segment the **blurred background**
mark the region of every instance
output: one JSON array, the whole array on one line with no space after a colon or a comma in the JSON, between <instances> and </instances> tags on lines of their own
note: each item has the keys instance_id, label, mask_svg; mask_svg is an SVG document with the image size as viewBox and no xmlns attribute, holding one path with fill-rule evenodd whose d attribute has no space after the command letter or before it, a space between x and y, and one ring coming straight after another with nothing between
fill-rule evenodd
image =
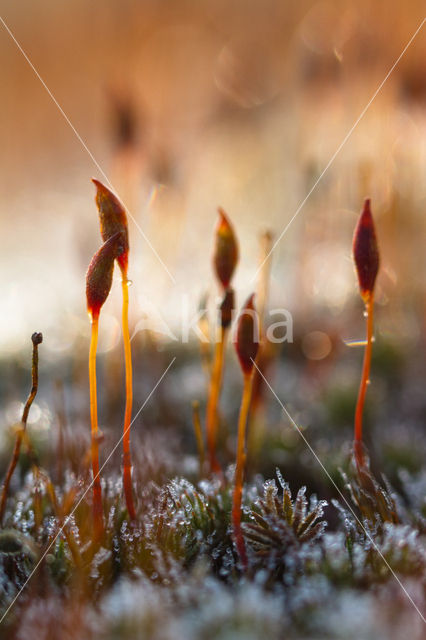
<instances>
[{"instance_id":1,"label":"blurred background","mask_svg":"<svg viewBox=\"0 0 426 640\"><path fill-rule=\"evenodd\" d=\"M223 206L234 223L240 243L241 258L235 280L239 306L254 287L266 229L277 239L424 17L423 0L408 0L402 4L379 0L284 1L280 0L120 0L62 3L53 0L10 2L0 1L2 17L152 245L148 245L131 219L131 308L136 366L142 372L147 353L180 349L163 335L141 331L165 322L178 334L183 314L196 312L201 297L208 292L212 314L217 293L210 259L218 206ZM351 259L352 234L364 197L371 196L382 256L377 295L375 397L386 434L400 453L402 439L413 442L411 429L400 430L401 421L423 426L426 411L424 396L426 145L426 30L424 26L276 248L270 260L269 307L286 307L294 319L294 343L283 348L274 372L276 389L293 403L297 418L303 423L346 425L349 434L363 349L348 346L364 336L363 312ZM0 140L0 276L1 292L0 339L2 422L7 425L17 420L22 381L28 382L30 335L35 330L44 332L42 366L60 380L81 381L82 399L69 402L75 411L88 410L86 365L90 328L85 306L85 271L100 242L92 176L105 180L4 27L0 25ZM105 371L121 371L119 273L101 316L100 354ZM205 383L185 350L190 363L165 388L169 398L186 402L205 393ZM106 393L121 393L122 378L105 374ZM135 403L154 385L136 377ZM163 371L161 360L148 371L155 381ZM48 410L39 409L39 424L50 425ZM231 378L239 382L231 363ZM197 356L196 335L192 355Z\"/></svg>"}]
</instances>

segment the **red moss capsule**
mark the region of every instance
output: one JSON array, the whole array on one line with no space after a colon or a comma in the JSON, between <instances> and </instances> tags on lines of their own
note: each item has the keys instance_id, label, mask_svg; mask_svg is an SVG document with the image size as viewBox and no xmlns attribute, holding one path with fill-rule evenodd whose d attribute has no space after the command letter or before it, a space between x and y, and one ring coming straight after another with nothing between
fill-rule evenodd
<instances>
[{"instance_id":1,"label":"red moss capsule","mask_svg":"<svg viewBox=\"0 0 426 640\"><path fill-rule=\"evenodd\" d=\"M359 282L360 292L364 301L367 301L373 292L376 278L379 267L379 253L374 223L371 212L370 203L370 199L365 199L364 206L356 227L353 240L353 255Z\"/></svg>"},{"instance_id":2,"label":"red moss capsule","mask_svg":"<svg viewBox=\"0 0 426 640\"><path fill-rule=\"evenodd\" d=\"M215 246L213 260L216 274L222 285L225 290L229 287L230 282L238 261L238 246L235 234L232 226L227 216L220 207L218 210L220 218L216 230Z\"/></svg>"},{"instance_id":3,"label":"red moss capsule","mask_svg":"<svg viewBox=\"0 0 426 640\"><path fill-rule=\"evenodd\" d=\"M236 349L240 364L244 374L250 374L254 366L253 362L257 356L259 345L259 325L257 313L253 304L254 294L252 294L247 300L241 311L237 328Z\"/></svg>"},{"instance_id":4,"label":"red moss capsule","mask_svg":"<svg viewBox=\"0 0 426 640\"><path fill-rule=\"evenodd\" d=\"M94 255L87 270L86 279L86 294L88 311L92 318L98 317L102 306L108 297L111 288L114 264L114 260L120 258L124 250L124 239L121 233L117 233L108 239Z\"/></svg>"},{"instance_id":5,"label":"red moss capsule","mask_svg":"<svg viewBox=\"0 0 426 640\"><path fill-rule=\"evenodd\" d=\"M124 274L127 274L129 245L128 236L128 226L126 213L124 207L116 196L104 185L96 179L91 179L97 189L95 200L99 211L100 227L102 238L105 242L117 233L122 233L123 251L117 260L121 270Z\"/></svg>"}]
</instances>

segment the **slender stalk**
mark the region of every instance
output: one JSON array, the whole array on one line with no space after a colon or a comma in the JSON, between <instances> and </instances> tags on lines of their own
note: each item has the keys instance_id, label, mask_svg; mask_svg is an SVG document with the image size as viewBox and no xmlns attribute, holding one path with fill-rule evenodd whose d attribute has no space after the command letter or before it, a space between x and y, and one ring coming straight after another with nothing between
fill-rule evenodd
<instances>
[{"instance_id":1,"label":"slender stalk","mask_svg":"<svg viewBox=\"0 0 426 640\"><path fill-rule=\"evenodd\" d=\"M22 440L22 431L20 430L16 436L14 448L11 461L8 468L4 482L2 492L0 506L0 523L3 527L3 520L9 487L12 476L17 464L19 457L21 448Z\"/></svg>"},{"instance_id":2,"label":"slender stalk","mask_svg":"<svg viewBox=\"0 0 426 640\"><path fill-rule=\"evenodd\" d=\"M92 316L91 329L91 339L89 357L89 373L90 395L91 433L91 451L93 482L93 519L94 539L98 540L101 536L103 532L103 515L101 486L99 472L99 459L98 440L99 434L98 427L97 404L96 356L98 337L99 314Z\"/></svg>"},{"instance_id":3,"label":"slender stalk","mask_svg":"<svg viewBox=\"0 0 426 640\"><path fill-rule=\"evenodd\" d=\"M25 446L28 457L31 462L34 481L33 506L34 514L34 528L37 535L40 531L43 517L42 510L42 495L41 490L42 476L43 474L40 468L38 460L30 439L26 430L21 430L22 438L22 442Z\"/></svg>"},{"instance_id":4,"label":"slender stalk","mask_svg":"<svg viewBox=\"0 0 426 640\"><path fill-rule=\"evenodd\" d=\"M260 266L256 297L259 317L259 334L263 336L263 328L268 301L269 296L271 267L272 261L268 259L273 245L273 236L270 231L266 231L260 235Z\"/></svg>"},{"instance_id":5,"label":"slender stalk","mask_svg":"<svg viewBox=\"0 0 426 640\"><path fill-rule=\"evenodd\" d=\"M205 456L204 443L200 416L199 403L198 401L192 401L192 417L197 446L199 458L199 468L200 476L202 475L204 467Z\"/></svg>"},{"instance_id":6,"label":"slender stalk","mask_svg":"<svg viewBox=\"0 0 426 640\"><path fill-rule=\"evenodd\" d=\"M0 525L3 525L3 520L4 514L10 482L18 461L23 439L25 432L30 408L37 393L38 387L38 346L42 341L42 333L34 333L31 338L33 343L32 360L32 386L24 407L21 419L21 428L16 436L14 448L11 461L5 477L0 503Z\"/></svg>"},{"instance_id":7,"label":"slender stalk","mask_svg":"<svg viewBox=\"0 0 426 640\"><path fill-rule=\"evenodd\" d=\"M130 446L130 430L132 411L133 392L132 379L132 366L131 349L128 318L129 296L128 289L129 281L123 273L122 284L122 295L123 299L122 310L122 322L123 340L125 359L125 369L126 401L123 431L123 485L128 513L131 520L136 520L136 514L133 498L131 474L132 470Z\"/></svg>"},{"instance_id":8,"label":"slender stalk","mask_svg":"<svg viewBox=\"0 0 426 640\"><path fill-rule=\"evenodd\" d=\"M212 360L211 347L209 337L209 321L207 315L207 302L204 298L200 303L199 309L202 313L198 323L198 328L204 338L199 340L199 344L202 367L206 377L207 394L209 393L209 389L212 373L213 365Z\"/></svg>"},{"instance_id":9,"label":"slender stalk","mask_svg":"<svg viewBox=\"0 0 426 640\"><path fill-rule=\"evenodd\" d=\"M64 404L65 406L65 397L63 384L61 380L56 380L55 385L57 404L56 417L57 415L58 429L57 454L57 479L59 484L62 484L64 472L64 449L65 445L64 440L64 434L66 422Z\"/></svg>"},{"instance_id":10,"label":"slender stalk","mask_svg":"<svg viewBox=\"0 0 426 640\"><path fill-rule=\"evenodd\" d=\"M364 355L363 367L356 408L355 417L355 426L354 445L355 459L358 467L362 467L365 463L362 440L363 418L363 412L367 387L369 382L372 350L373 330L373 322L374 294L372 291L365 301L366 325L367 338Z\"/></svg>"},{"instance_id":11,"label":"slender stalk","mask_svg":"<svg viewBox=\"0 0 426 640\"><path fill-rule=\"evenodd\" d=\"M33 498L34 523L34 527L37 538L41 533L41 528L43 520L42 498L41 485L39 475L39 471L38 467L35 467L34 472L35 478Z\"/></svg>"},{"instance_id":12,"label":"slender stalk","mask_svg":"<svg viewBox=\"0 0 426 640\"><path fill-rule=\"evenodd\" d=\"M252 371L244 374L244 382L242 400L240 410L238 426L238 434L237 453L235 475L235 483L233 496L232 513L233 537L243 568L246 569L248 565L246 550L241 528L241 518L242 496L244 480L245 460L246 460L245 445L247 422L251 399L253 375Z\"/></svg>"},{"instance_id":13,"label":"slender stalk","mask_svg":"<svg viewBox=\"0 0 426 640\"><path fill-rule=\"evenodd\" d=\"M264 328L269 295L271 266L272 262L269 258L273 243L273 236L270 231L266 231L260 235L260 265L259 276L257 284L257 304L259 323L259 336L262 336L255 362L259 365L260 370L266 371L271 361L272 355L271 344L266 342L264 338ZM248 429L248 441L247 446L249 459L255 456L262 445L265 430L264 419L262 415L263 401L264 382L257 368L254 371L250 419Z\"/></svg>"},{"instance_id":14,"label":"slender stalk","mask_svg":"<svg viewBox=\"0 0 426 640\"><path fill-rule=\"evenodd\" d=\"M216 447L218 420L218 405L220 393L222 385L224 357L227 333L227 329L221 326L220 331L219 339L216 344L215 355L212 374L210 384L206 415L206 430L210 469L212 472L221 473L221 468L216 455Z\"/></svg>"}]
</instances>

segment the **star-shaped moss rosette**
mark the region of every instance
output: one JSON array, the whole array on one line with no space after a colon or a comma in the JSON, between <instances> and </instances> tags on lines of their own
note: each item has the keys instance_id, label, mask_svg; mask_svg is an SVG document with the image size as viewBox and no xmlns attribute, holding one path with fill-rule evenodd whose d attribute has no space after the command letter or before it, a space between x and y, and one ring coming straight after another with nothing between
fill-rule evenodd
<instances>
[{"instance_id":1,"label":"star-shaped moss rosette","mask_svg":"<svg viewBox=\"0 0 426 640\"><path fill-rule=\"evenodd\" d=\"M132 470L130 446L130 429L133 403L132 362L128 316L129 298L129 281L127 276L129 255L128 225L126 212L124 207L115 194L98 180L92 179L97 189L95 199L99 213L101 235L104 240L108 240L117 232L121 234L123 245L123 251L116 259L122 273L122 326L125 361L125 368L126 402L123 429L123 486L128 514L133 521L136 517L132 487Z\"/></svg>"}]
</instances>

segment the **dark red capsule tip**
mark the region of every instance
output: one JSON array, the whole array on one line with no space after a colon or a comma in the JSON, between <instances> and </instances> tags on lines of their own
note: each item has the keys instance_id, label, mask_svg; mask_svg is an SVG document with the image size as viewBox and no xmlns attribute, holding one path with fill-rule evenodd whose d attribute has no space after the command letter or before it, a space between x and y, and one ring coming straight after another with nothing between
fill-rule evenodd
<instances>
[{"instance_id":1,"label":"dark red capsule tip","mask_svg":"<svg viewBox=\"0 0 426 640\"><path fill-rule=\"evenodd\" d=\"M91 178L97 190L95 199L99 213L100 227L102 238L104 242L108 240L117 233L122 233L124 242L124 250L117 259L119 265L123 273L127 275L129 245L128 238L128 226L125 208L118 198L112 191L96 178Z\"/></svg>"},{"instance_id":2,"label":"dark red capsule tip","mask_svg":"<svg viewBox=\"0 0 426 640\"><path fill-rule=\"evenodd\" d=\"M228 217L222 208L218 208L218 212L220 217L216 229L215 246L213 259L216 275L218 279L221 283L224 290L228 288L237 264L239 255L237 240L232 226Z\"/></svg>"},{"instance_id":3,"label":"dark red capsule tip","mask_svg":"<svg viewBox=\"0 0 426 640\"><path fill-rule=\"evenodd\" d=\"M242 309L238 321L236 343L236 349L237 353L243 373L246 375L251 373L254 365L254 361L257 355L259 346L259 325L257 312L254 306L254 293L247 300Z\"/></svg>"},{"instance_id":4,"label":"dark red capsule tip","mask_svg":"<svg viewBox=\"0 0 426 640\"><path fill-rule=\"evenodd\" d=\"M114 264L114 260L119 258L122 254L123 250L123 234L117 233L106 241L94 255L89 265L86 276L86 289L87 305L88 311L92 318L98 317L102 306L108 297L111 288Z\"/></svg>"},{"instance_id":5,"label":"dark red capsule tip","mask_svg":"<svg viewBox=\"0 0 426 640\"><path fill-rule=\"evenodd\" d=\"M374 223L371 211L370 200L368 197L365 202L354 233L353 244L353 255L357 273L361 296L365 301L372 295L379 267L379 253Z\"/></svg>"}]
</instances>

